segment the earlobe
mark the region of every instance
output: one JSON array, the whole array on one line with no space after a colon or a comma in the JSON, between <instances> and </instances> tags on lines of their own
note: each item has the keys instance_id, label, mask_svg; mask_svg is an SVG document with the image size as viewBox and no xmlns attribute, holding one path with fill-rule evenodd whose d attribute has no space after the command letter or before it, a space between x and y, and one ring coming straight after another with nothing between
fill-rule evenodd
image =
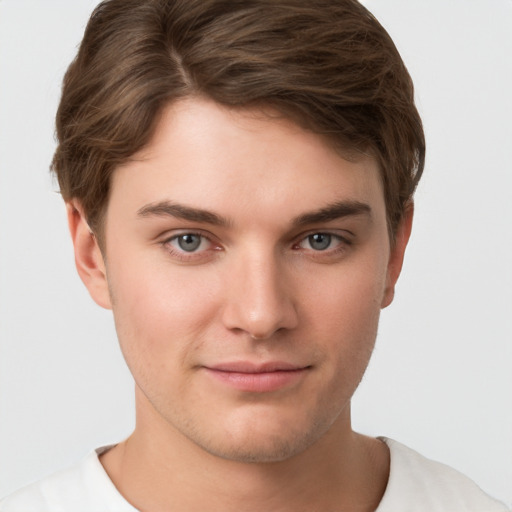
<instances>
[{"instance_id":1,"label":"earlobe","mask_svg":"<svg viewBox=\"0 0 512 512\"><path fill-rule=\"evenodd\" d=\"M68 222L69 228L74 248L76 268L81 279L85 285L94 301L99 305L107 309L111 309L111 304L104 260L97 239L89 227L82 208L78 201L73 200L66 203Z\"/></svg>"},{"instance_id":2,"label":"earlobe","mask_svg":"<svg viewBox=\"0 0 512 512\"><path fill-rule=\"evenodd\" d=\"M390 305L394 298L395 286L400 274L402 268L406 247L410 237L412 226L414 207L412 202L407 205L402 219L398 227L395 238L395 243L391 249L388 264L386 280L386 286L384 292L381 308L384 308Z\"/></svg>"}]
</instances>

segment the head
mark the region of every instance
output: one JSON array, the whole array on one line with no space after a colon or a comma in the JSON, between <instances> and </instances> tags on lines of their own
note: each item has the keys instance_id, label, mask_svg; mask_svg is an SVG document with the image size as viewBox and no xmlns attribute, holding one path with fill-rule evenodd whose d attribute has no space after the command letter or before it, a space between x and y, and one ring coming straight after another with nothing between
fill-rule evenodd
<instances>
[{"instance_id":1,"label":"head","mask_svg":"<svg viewBox=\"0 0 512 512\"><path fill-rule=\"evenodd\" d=\"M370 154L377 160L384 189L389 233L392 240L423 171L425 147L421 121L414 104L413 84L392 40L375 18L355 0L144 0L108 0L101 3L92 15L79 50L65 77L57 121L58 146L53 163L63 197L80 201L91 228L102 244L104 215L109 198L113 172L149 142L165 106L187 97L205 97L227 107L271 109L308 130L325 136L344 154Z\"/></svg>"},{"instance_id":2,"label":"head","mask_svg":"<svg viewBox=\"0 0 512 512\"><path fill-rule=\"evenodd\" d=\"M409 76L388 34L357 1L275 0L112 0L102 3L93 14L77 57L67 72L57 121L59 145L53 162L68 208L78 270L96 303L113 310L121 347L137 384L138 425L162 439L178 435L214 455L246 462L278 461L297 455L334 432L347 433L350 399L363 374L374 346L380 309L391 303L410 229L412 195L423 166L424 142Z\"/></svg>"}]
</instances>

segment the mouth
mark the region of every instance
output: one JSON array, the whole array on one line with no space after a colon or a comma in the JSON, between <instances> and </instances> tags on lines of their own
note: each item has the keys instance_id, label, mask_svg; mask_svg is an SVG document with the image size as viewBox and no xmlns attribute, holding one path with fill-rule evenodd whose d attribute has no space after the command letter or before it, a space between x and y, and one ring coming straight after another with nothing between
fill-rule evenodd
<instances>
[{"instance_id":1,"label":"mouth","mask_svg":"<svg viewBox=\"0 0 512 512\"><path fill-rule=\"evenodd\" d=\"M238 361L236 362L229 362L216 365L203 367L207 374L217 381L226 386L242 391L256 393L265 393L291 387L297 384L304 378L311 368L311 366L303 366L277 361L260 364L244 361Z\"/></svg>"}]
</instances>

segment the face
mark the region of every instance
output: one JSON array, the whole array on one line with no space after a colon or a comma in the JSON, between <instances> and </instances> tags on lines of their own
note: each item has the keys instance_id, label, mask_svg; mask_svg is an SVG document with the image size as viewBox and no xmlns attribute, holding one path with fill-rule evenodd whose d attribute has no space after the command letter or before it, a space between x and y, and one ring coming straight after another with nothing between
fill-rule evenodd
<instances>
[{"instance_id":1,"label":"face","mask_svg":"<svg viewBox=\"0 0 512 512\"><path fill-rule=\"evenodd\" d=\"M105 278L84 279L97 303L113 309L120 345L137 384L138 422L158 423L174 435L182 436L213 455L241 461L264 461L289 459L324 438L329 432L348 428L350 399L363 374L374 346L380 309L390 302L403 250L390 251L383 193L377 165L371 157L346 160L319 136L303 130L291 122L254 111L232 111L206 100L190 99L167 107L151 143L128 163L115 171L105 224Z\"/></svg>"}]
</instances>

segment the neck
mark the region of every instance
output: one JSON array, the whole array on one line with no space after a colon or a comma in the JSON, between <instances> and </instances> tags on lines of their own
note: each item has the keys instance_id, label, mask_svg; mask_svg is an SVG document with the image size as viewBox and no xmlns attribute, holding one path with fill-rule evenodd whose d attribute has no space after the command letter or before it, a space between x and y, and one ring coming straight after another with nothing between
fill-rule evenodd
<instances>
[{"instance_id":1,"label":"neck","mask_svg":"<svg viewBox=\"0 0 512 512\"><path fill-rule=\"evenodd\" d=\"M379 441L356 434L351 430L349 410L344 411L324 436L304 451L285 460L275 462L251 463L225 459L208 453L163 421L148 420L148 415L141 412L138 405L136 429L131 436L101 457L102 464L120 493L139 510L164 511L171 507L176 510L200 510L249 512L265 510L284 512L302 510L350 510L355 512L375 510L384 492L389 472L389 454L386 446Z\"/></svg>"}]
</instances>

